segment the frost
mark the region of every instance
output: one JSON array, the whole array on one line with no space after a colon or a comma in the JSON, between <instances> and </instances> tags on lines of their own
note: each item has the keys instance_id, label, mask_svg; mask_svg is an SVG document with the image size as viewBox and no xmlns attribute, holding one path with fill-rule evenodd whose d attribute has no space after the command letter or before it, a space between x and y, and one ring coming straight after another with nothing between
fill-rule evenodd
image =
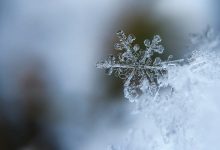
<instances>
[{"instance_id":1,"label":"frost","mask_svg":"<svg viewBox=\"0 0 220 150\"><path fill-rule=\"evenodd\" d=\"M115 50L118 50L119 52L117 56L110 55L106 60L97 63L97 68L105 69L107 74L110 75L114 73L114 75L124 80L124 94L126 98L133 102L138 99L144 91L142 90L147 90L149 95L153 96L157 95L157 94L161 87L165 86L163 80L166 78L168 67L172 66L176 66L184 61L183 59L179 60L175 60L171 61L172 56L169 56L167 60L162 61L160 57L155 57L155 53L162 54L164 51L164 47L160 43L162 40L159 35L155 35L151 41L147 39L144 41L145 49L141 49L138 44L134 44L135 36L131 34L127 36L123 31L118 31L117 36L120 42L115 44ZM145 89L142 88L143 84L145 84Z\"/></svg>"}]
</instances>

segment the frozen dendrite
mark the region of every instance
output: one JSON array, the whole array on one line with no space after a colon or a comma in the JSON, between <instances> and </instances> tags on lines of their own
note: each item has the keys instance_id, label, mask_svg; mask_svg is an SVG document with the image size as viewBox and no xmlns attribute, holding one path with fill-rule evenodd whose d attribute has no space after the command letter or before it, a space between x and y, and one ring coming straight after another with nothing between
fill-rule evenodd
<instances>
[{"instance_id":1,"label":"frozen dendrite","mask_svg":"<svg viewBox=\"0 0 220 150\"><path fill-rule=\"evenodd\" d=\"M106 69L109 74L114 73L125 80L125 96L131 100L137 102L137 108L135 111L141 112L145 116L140 118L141 124L142 126L138 125L136 129L120 144L109 147L112 150L159 150L163 149L176 150L190 150L201 149L200 147L203 143L199 141L201 134L197 135L197 131L201 132L202 130L196 128L201 127L201 123L197 121L199 115L207 104L209 110L210 100L213 100L213 95L206 92L214 92L218 94L220 79L219 73L220 71L220 60L218 50L220 47L219 36L214 34L213 30L209 29L202 34L192 34L191 39L192 43L190 47L193 51L189 57L183 60L172 61L169 59L165 61L161 61L159 58L155 58L154 53L162 53L164 49L159 44L161 40L157 35L150 43L148 39L145 41L146 49L140 49L139 46L131 44L134 40L128 40L130 36L126 37L124 33L120 31L118 34L119 35L120 43L115 46L119 50L119 55L116 57L111 56L108 60L98 63L97 67ZM156 59L160 60L159 63L154 63ZM218 95L214 99L218 100ZM183 63L184 61L184 65L177 65ZM201 138L207 139L205 136ZM143 92L140 95L139 91Z\"/></svg>"},{"instance_id":2,"label":"frozen dendrite","mask_svg":"<svg viewBox=\"0 0 220 150\"><path fill-rule=\"evenodd\" d=\"M143 93L143 83L145 88L144 88L150 96L157 96L158 92L161 87L165 86L166 81L164 81L167 77L168 66L173 66L180 63L184 61L183 59L179 60L175 60L171 61L173 55L170 55L166 61L162 61L160 57L155 57L155 53L160 54L164 53L164 47L160 43L162 38L158 35L155 35L151 41L147 39L144 41L145 49L141 49L138 44L134 44L135 36L131 34L127 36L123 31L118 31L116 34L119 39L119 43L115 43L115 49L119 51L118 55L114 56L110 55L106 60L97 63L97 68L105 69L107 74L111 75L113 73L118 77L124 80L124 93L126 98L133 102Z\"/></svg>"}]
</instances>

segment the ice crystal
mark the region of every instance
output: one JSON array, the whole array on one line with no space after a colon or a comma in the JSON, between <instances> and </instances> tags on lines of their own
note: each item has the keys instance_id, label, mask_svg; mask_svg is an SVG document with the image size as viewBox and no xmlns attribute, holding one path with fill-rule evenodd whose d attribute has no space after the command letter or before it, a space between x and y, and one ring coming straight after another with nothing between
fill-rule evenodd
<instances>
[{"instance_id":1,"label":"ice crystal","mask_svg":"<svg viewBox=\"0 0 220 150\"><path fill-rule=\"evenodd\" d=\"M206 136L209 132L209 129L201 138L200 133L204 128L203 124L209 123L210 118L206 118L202 123L198 120L204 117L203 110L209 109L210 101L212 101L215 106L218 102L218 91L220 84L220 56L219 52L220 44L220 37L211 28L207 28L202 34L192 34L190 48L192 52L189 57L179 60L171 61L171 56L163 62L159 57L155 57L155 54L163 54L164 48L160 45L161 39L157 34L152 41L148 40L144 40L145 49L141 49L139 45L132 44L136 38L132 35L127 36L121 31L117 33L120 42L115 45L119 53L116 58L112 56L108 59L97 64L98 68L106 69L108 73L118 76L125 80L124 87L125 96L131 101L135 101L137 106L134 112L139 112L140 122L141 126L138 124L136 129L129 133L127 138L120 144L109 147L110 150L159 150L163 149L172 150L187 150L202 149L203 143L209 143ZM203 149L208 149L211 144L207 144L208 148ZM144 117L140 117L141 113ZM217 96L214 98L213 94Z\"/></svg>"},{"instance_id":2,"label":"ice crystal","mask_svg":"<svg viewBox=\"0 0 220 150\"><path fill-rule=\"evenodd\" d=\"M115 50L118 50L118 55L116 56L111 55L105 60L97 63L97 68L105 69L107 74L110 75L114 73L116 76L124 80L124 93L126 98L133 102L142 94L144 90L147 90L150 96L157 96L158 92L161 87L165 86L165 80L167 76L168 67L177 65L184 61L183 59L177 60L172 60L172 55L169 56L167 60L163 61L160 57L155 57L155 54L162 54L164 51L164 47L160 44L162 40L159 35L155 35L151 41L147 39L144 42L145 48L141 49L139 45L134 43L136 37L131 34L127 36L123 31L118 31L116 34L119 39L119 42L115 44ZM143 83L145 85L143 90Z\"/></svg>"},{"instance_id":3,"label":"ice crystal","mask_svg":"<svg viewBox=\"0 0 220 150\"><path fill-rule=\"evenodd\" d=\"M141 112L146 117L141 117L141 129L139 125L132 133L132 135L129 134L125 141L121 144L112 146L110 150L159 150L163 149L176 150L185 150L204 149L200 146L205 142L209 143L206 136L201 137L200 133L204 129L203 123L208 122L209 118L206 118L205 122L202 123L198 121L200 117L204 115L202 111L206 110L206 105L210 105L210 101L218 101L218 96L213 98L213 93L217 95L220 83L220 78L219 74L220 70L220 59L218 51L220 44L219 36L215 34L209 27L206 31L201 34L191 34L191 40L192 42L190 46L193 51L188 58L185 58L183 65L176 65L183 61L174 61L175 63L169 60L165 61L165 65L157 66L158 68L163 67L165 73L156 78L156 88L165 87L161 90L156 92L151 95L149 88L151 81L149 77L142 74L144 78L139 85L139 88L142 92L137 101L137 112ZM145 45L150 46L153 41L145 40ZM154 67L154 63L150 63L146 66ZM154 61L162 63L164 62L155 58ZM152 54L149 58L152 58ZM169 67L173 65L175 67ZM209 131L207 131L208 135Z\"/></svg>"}]
</instances>

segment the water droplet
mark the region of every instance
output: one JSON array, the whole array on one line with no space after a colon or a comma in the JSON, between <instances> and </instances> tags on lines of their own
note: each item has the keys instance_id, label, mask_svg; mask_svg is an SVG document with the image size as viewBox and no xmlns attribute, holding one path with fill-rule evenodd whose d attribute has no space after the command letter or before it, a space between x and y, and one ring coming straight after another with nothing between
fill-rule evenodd
<instances>
[{"instance_id":1,"label":"water droplet","mask_svg":"<svg viewBox=\"0 0 220 150\"><path fill-rule=\"evenodd\" d=\"M139 50L140 48L141 47L137 44L135 44L133 48L135 52Z\"/></svg>"},{"instance_id":2,"label":"water droplet","mask_svg":"<svg viewBox=\"0 0 220 150\"><path fill-rule=\"evenodd\" d=\"M160 46L156 46L158 47L154 49L154 51L160 53L160 54L163 53L164 49L165 48L161 45L158 45Z\"/></svg>"},{"instance_id":3,"label":"water droplet","mask_svg":"<svg viewBox=\"0 0 220 150\"><path fill-rule=\"evenodd\" d=\"M155 65L159 65L161 63L161 59L158 57L156 57L153 64Z\"/></svg>"},{"instance_id":4,"label":"water droplet","mask_svg":"<svg viewBox=\"0 0 220 150\"><path fill-rule=\"evenodd\" d=\"M161 37L159 35L155 35L152 41L154 43L158 43L162 41Z\"/></svg>"},{"instance_id":5,"label":"water droplet","mask_svg":"<svg viewBox=\"0 0 220 150\"><path fill-rule=\"evenodd\" d=\"M137 38L132 34L131 34L127 37L127 41L130 43L134 43L132 42Z\"/></svg>"},{"instance_id":6,"label":"water droplet","mask_svg":"<svg viewBox=\"0 0 220 150\"><path fill-rule=\"evenodd\" d=\"M150 47L151 42L149 42L151 41L147 39L144 41L144 45L147 47Z\"/></svg>"}]
</instances>

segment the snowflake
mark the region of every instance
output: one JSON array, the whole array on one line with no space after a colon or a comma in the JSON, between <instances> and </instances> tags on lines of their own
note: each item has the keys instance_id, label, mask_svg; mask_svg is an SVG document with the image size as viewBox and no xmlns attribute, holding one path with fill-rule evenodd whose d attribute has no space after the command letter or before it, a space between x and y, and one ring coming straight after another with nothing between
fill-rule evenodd
<instances>
[{"instance_id":1,"label":"snowflake","mask_svg":"<svg viewBox=\"0 0 220 150\"><path fill-rule=\"evenodd\" d=\"M155 150L168 149L172 150L181 149L188 150L201 148L201 142L200 133L204 127L199 120L202 112L201 110L206 110L206 104L210 105L210 101L218 101L218 96L214 96L213 93L218 95L218 91L220 80L219 74L220 70L220 55L219 50L220 44L220 35L209 28L201 34L191 34L191 45L188 46L192 51L187 58L178 60L170 60L173 56L169 56L167 60L163 61L158 57L155 57L164 52L164 48L160 44L161 40L160 36L157 35L153 37L152 41L148 40L144 41L145 48L141 49L139 45L133 43L136 38L132 35L126 36L123 31L118 31L119 43L115 43L115 49L120 51L117 56L109 56L108 59L98 63L97 67L106 70L109 75L113 73L124 80L124 87L125 97L132 101L136 102L135 114L141 114L137 124L123 141L119 144L114 144L109 147L110 150L132 150L136 149L141 150ZM204 140L206 143L206 138L202 137ZM208 118L203 121L207 121Z\"/></svg>"},{"instance_id":2,"label":"snowflake","mask_svg":"<svg viewBox=\"0 0 220 150\"><path fill-rule=\"evenodd\" d=\"M173 56L171 54L166 61L162 61L160 57L155 57L155 53L160 54L164 53L164 47L160 44L162 40L159 35L155 35L151 41L147 39L144 41L145 49L141 49L139 45L134 43L136 37L131 34L127 36L123 31L118 31L116 34L119 39L119 43L115 43L115 50L118 50L119 52L117 56L110 55L106 60L97 63L97 68L105 69L107 74L110 75L114 73L114 75L124 80L124 93L126 98L133 102L143 93L143 89L142 88L144 83L145 88L144 90L147 90L147 93L152 96L156 96L161 87L165 86L166 83L164 79L166 79L167 75L168 67L172 66L176 66L177 64L181 64L185 59L175 60L171 60Z\"/></svg>"}]
</instances>

